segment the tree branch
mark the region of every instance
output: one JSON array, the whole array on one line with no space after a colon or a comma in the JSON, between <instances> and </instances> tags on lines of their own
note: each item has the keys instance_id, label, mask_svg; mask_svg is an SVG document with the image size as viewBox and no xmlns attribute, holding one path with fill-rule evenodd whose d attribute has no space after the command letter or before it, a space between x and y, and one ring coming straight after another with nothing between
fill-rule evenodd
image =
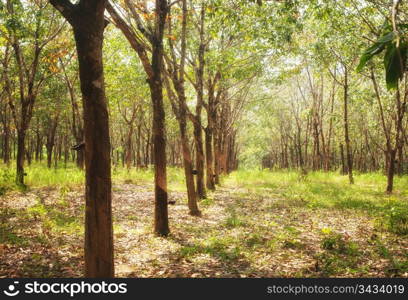
<instances>
[{"instance_id":1,"label":"tree branch","mask_svg":"<svg viewBox=\"0 0 408 300\"><path fill-rule=\"evenodd\" d=\"M72 26L73 24L73 18L74 12L76 5L75 5L69 0L49 0L49 1L65 18Z\"/></svg>"}]
</instances>

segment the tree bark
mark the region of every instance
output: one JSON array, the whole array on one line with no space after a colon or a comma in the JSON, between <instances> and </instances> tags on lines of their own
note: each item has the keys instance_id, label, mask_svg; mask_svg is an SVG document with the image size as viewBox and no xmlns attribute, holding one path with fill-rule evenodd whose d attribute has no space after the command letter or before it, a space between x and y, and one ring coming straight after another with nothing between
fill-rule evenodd
<instances>
[{"instance_id":1,"label":"tree bark","mask_svg":"<svg viewBox=\"0 0 408 300\"><path fill-rule=\"evenodd\" d=\"M155 172L155 219L154 230L157 235L162 236L166 236L170 233L168 221L168 201L167 182L166 159L165 121L165 114L163 102L163 83L162 79L163 65L163 39L165 22L168 11L168 5L166 0L156 0L156 33L152 37L152 64L151 62L152 75L148 80L150 88L153 107L153 136Z\"/></svg>"},{"instance_id":2,"label":"tree bark","mask_svg":"<svg viewBox=\"0 0 408 300\"><path fill-rule=\"evenodd\" d=\"M204 184L204 158L205 160L204 154L203 143L201 123L201 115L200 118L196 118L196 124L194 121L194 133L196 149L196 158L197 180L196 178L197 186L197 193L199 198L201 199L205 199L206 197L206 192Z\"/></svg>"},{"instance_id":3,"label":"tree bark","mask_svg":"<svg viewBox=\"0 0 408 300\"><path fill-rule=\"evenodd\" d=\"M194 182L193 167L191 154L186 133L186 116L184 116L184 121L180 121L180 133L182 145L184 166L186 181L188 196L188 206L190 215L197 216L202 215L198 208L197 201L197 195Z\"/></svg>"},{"instance_id":4,"label":"tree bark","mask_svg":"<svg viewBox=\"0 0 408 300\"><path fill-rule=\"evenodd\" d=\"M52 120L49 120L49 122L51 122L48 134L47 135L47 141L46 145L47 153L47 167L50 168L51 168L52 158L52 154L54 146L55 140L55 136L58 123L59 116L59 112L58 112L56 117Z\"/></svg>"},{"instance_id":5,"label":"tree bark","mask_svg":"<svg viewBox=\"0 0 408 300\"><path fill-rule=\"evenodd\" d=\"M392 193L393 189L393 181L395 173L395 163L396 153L395 149L392 149L388 154L389 158L388 159L387 180L387 185L386 192L388 193Z\"/></svg>"},{"instance_id":6,"label":"tree bark","mask_svg":"<svg viewBox=\"0 0 408 300\"><path fill-rule=\"evenodd\" d=\"M199 31L200 35L200 42L198 52L198 67L196 71L196 81L197 99L196 112L193 124L194 126L194 135L195 139L196 151L197 185L197 192L200 199L206 199L206 190L204 184L204 175L205 161L203 141L202 126L202 121L201 117L202 109L204 101L204 78L205 56L205 49L206 47L204 33L205 35L205 6L204 1L201 5L200 20L200 27Z\"/></svg>"},{"instance_id":7,"label":"tree bark","mask_svg":"<svg viewBox=\"0 0 408 300\"><path fill-rule=\"evenodd\" d=\"M348 82L348 70L346 66L344 65L345 72L344 77L344 110L344 135L346 148L347 170L350 184L354 184L353 171L353 165L349 135L348 118L348 87L349 89Z\"/></svg>"},{"instance_id":8,"label":"tree bark","mask_svg":"<svg viewBox=\"0 0 408 300\"><path fill-rule=\"evenodd\" d=\"M137 53L148 77L147 81L149 85L153 109L153 135L152 139L153 143L153 158L155 169L155 189L154 232L160 236L166 236L170 233L168 221L168 200L167 183L166 160L165 119L165 114L163 102L163 83L162 79L163 65L163 43L164 29L169 8L167 0L156 0L154 28L151 32L147 32L144 28L140 33L148 36L151 46L151 64L148 57L146 46L139 40L131 25L127 24L123 18L117 13L113 6L108 3L107 8L116 26L120 29L127 39L132 47ZM125 5L132 5L129 1Z\"/></svg>"},{"instance_id":9,"label":"tree bark","mask_svg":"<svg viewBox=\"0 0 408 300\"><path fill-rule=\"evenodd\" d=\"M66 0L50 0L51 4L66 18L73 27L78 57L84 115L85 160L86 180L86 187L85 198L86 202L85 219L85 277L114 277L112 216L111 201L111 170L109 122L105 92L102 55L103 35L105 24L104 13L107 0L82 0L75 5Z\"/></svg>"},{"instance_id":10,"label":"tree bark","mask_svg":"<svg viewBox=\"0 0 408 300\"><path fill-rule=\"evenodd\" d=\"M205 130L205 139L206 159L206 183L207 189L211 190L215 190L215 184L214 177L213 164L214 166L213 159L213 150L212 146L213 142L212 134L212 130L208 125Z\"/></svg>"},{"instance_id":11,"label":"tree bark","mask_svg":"<svg viewBox=\"0 0 408 300\"><path fill-rule=\"evenodd\" d=\"M17 131L17 146L16 167L16 180L17 184L24 186L24 166L25 146L25 141L26 131L21 129Z\"/></svg>"}]
</instances>

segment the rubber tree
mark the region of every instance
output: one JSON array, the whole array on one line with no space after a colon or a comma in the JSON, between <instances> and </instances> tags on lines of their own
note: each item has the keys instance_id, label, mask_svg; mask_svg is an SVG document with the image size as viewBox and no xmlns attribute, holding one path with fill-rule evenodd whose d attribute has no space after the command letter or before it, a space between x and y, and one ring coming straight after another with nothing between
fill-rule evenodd
<instances>
[{"instance_id":1,"label":"rubber tree","mask_svg":"<svg viewBox=\"0 0 408 300\"><path fill-rule=\"evenodd\" d=\"M111 168L109 122L105 91L102 55L103 37L104 29L107 24L105 20L104 13L107 1L103 0L81 0L75 4L67 0L50 0L50 2L64 17L71 24L74 34L78 58L83 107L84 127L86 188L85 195L86 204L85 223L85 277L114 277L112 213L111 204Z\"/></svg>"},{"instance_id":2,"label":"rubber tree","mask_svg":"<svg viewBox=\"0 0 408 300\"><path fill-rule=\"evenodd\" d=\"M155 190L154 231L157 236L167 236L170 231L168 221L168 202L167 179L166 145L165 132L165 114L163 100L163 38L167 15L170 8L166 0L156 0L154 12L151 13L154 19L152 27L148 24L144 26L141 16L137 10L137 4L129 0L125 0L121 11L127 15L127 19L123 18L114 6L110 3L107 4L107 9L116 27L121 30L132 48L137 53L145 71L147 76L147 82L149 86L153 110L152 126L153 136L153 155L155 170L154 183L155 181ZM151 52L151 57L148 56L148 52Z\"/></svg>"}]
</instances>

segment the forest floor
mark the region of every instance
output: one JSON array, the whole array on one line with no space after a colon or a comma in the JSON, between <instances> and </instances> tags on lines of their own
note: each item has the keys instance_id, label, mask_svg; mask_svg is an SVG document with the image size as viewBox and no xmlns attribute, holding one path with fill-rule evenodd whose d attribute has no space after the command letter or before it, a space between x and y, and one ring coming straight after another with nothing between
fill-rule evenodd
<instances>
[{"instance_id":1,"label":"forest floor","mask_svg":"<svg viewBox=\"0 0 408 300\"><path fill-rule=\"evenodd\" d=\"M128 179L115 182L113 189L113 204L116 276L121 277L375 277L408 277L408 187L406 178L396 179L397 192L390 196L382 192L384 182L380 174L356 176L356 185L349 187L346 177L335 174L316 173L301 177L295 172L254 171L250 172L236 172L223 179L221 186L199 203L203 217L189 216L186 201L186 196L180 185L173 186L170 198L176 200L176 205L169 205L169 214L171 234L168 238L155 237L152 233L153 199L152 185L146 181ZM9 191L0 197L0 277L81 277L83 273L83 230L84 208L83 190L81 185L56 185L52 186L33 187L26 191Z\"/></svg>"}]
</instances>

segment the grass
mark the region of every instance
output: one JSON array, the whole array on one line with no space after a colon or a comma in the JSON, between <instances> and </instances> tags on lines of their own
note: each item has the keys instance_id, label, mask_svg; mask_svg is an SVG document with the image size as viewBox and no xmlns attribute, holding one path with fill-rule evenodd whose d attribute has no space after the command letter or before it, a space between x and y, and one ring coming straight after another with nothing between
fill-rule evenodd
<instances>
[{"instance_id":1,"label":"grass","mask_svg":"<svg viewBox=\"0 0 408 300\"><path fill-rule=\"evenodd\" d=\"M408 235L408 176L395 177L394 193L390 195L385 193L386 177L379 173L355 174L355 185L349 185L347 176L342 176L333 172L310 172L305 178L301 178L298 172L284 171L275 172L256 170L233 172L224 182L228 186L240 187L250 194L260 197L268 197L272 195L281 200L272 204L272 206L306 206L310 208L327 208L356 210L357 212L368 213L382 218L382 226L399 235Z\"/></svg>"},{"instance_id":2,"label":"grass","mask_svg":"<svg viewBox=\"0 0 408 300\"><path fill-rule=\"evenodd\" d=\"M180 257L185 258L190 258L196 255L203 254L207 254L220 259L223 261L228 262L236 260L242 255L239 246L235 245L234 241L226 238L214 237L210 237L209 239L202 243L192 245L184 246L180 248L179 253Z\"/></svg>"},{"instance_id":3,"label":"grass","mask_svg":"<svg viewBox=\"0 0 408 300\"><path fill-rule=\"evenodd\" d=\"M75 167L74 164L68 164L67 167L48 168L42 163L32 163L31 165L25 167L25 172L27 175L25 178L25 182L28 187L36 188L47 187L62 187L60 186L73 187L84 183L84 172ZM0 178L4 179L0 183L0 192L3 186L3 191L20 189L15 183L15 171L14 162L8 168L5 164L0 164Z\"/></svg>"},{"instance_id":4,"label":"grass","mask_svg":"<svg viewBox=\"0 0 408 300\"><path fill-rule=\"evenodd\" d=\"M182 201L169 208L171 235L168 239L156 238L151 234L152 212L152 196L153 173L151 169L138 170L134 169L112 168L113 191L116 195L114 206L114 225L116 257L118 261L146 260L137 264L135 274L144 277L185 276L224 277L255 276L311 277L408 276L408 182L406 177L395 177L395 192L391 195L384 193L386 178L380 173L355 174L355 185L349 185L346 177L333 172L310 172L306 177L291 171L240 170L221 178L222 183L215 192L208 192L208 198L198 202L204 217L196 218L188 215L186 204ZM1 166L0 171L0 188L7 202L31 201L27 208L21 205L0 207L0 260L2 249L18 249L2 259L12 260L23 247L27 256L17 276L80 276L80 270L75 267L81 260L84 208L81 186L85 175L72 164L66 168L48 169L38 163L26 168L28 189L27 193L7 193L19 188L14 185L14 173ZM182 169L168 168L169 191L178 197L185 197L184 175ZM58 250L71 252L70 258L61 265ZM45 260L51 262L52 267L46 267ZM42 250L49 254L44 259ZM15 262L10 260L10 270Z\"/></svg>"},{"instance_id":5,"label":"grass","mask_svg":"<svg viewBox=\"0 0 408 300\"><path fill-rule=\"evenodd\" d=\"M381 218L377 225L400 235L408 235L408 176L396 177L394 185L396 190L390 195L384 193L386 184L385 175L378 173L356 174L355 179L356 184L350 185L346 176L341 176L333 172L311 172L305 176L301 176L298 172L290 171L273 172L261 170L240 170L221 180L223 184L230 187L243 189L245 192L237 191L235 195L240 197L240 193L249 194L253 197L268 197L273 196L279 200L272 203L270 207L285 207L306 206L310 208L323 208L350 209L374 215ZM39 188L48 187L59 188L63 191L84 183L84 172L76 168L74 164L69 163L66 167L46 168L42 163L34 163L26 167L26 183L29 188ZM112 180L114 184L126 184L147 185L152 184L154 175L152 168L139 170L133 168L129 170L119 167L112 167ZM4 165L0 165L0 196L11 190L20 189L14 182L15 172L13 168L8 168ZM185 183L182 169L168 168L169 191L185 192ZM233 210L225 224L230 227L245 226L245 221L239 218ZM208 199L201 202L201 206L211 206L214 202L210 193Z\"/></svg>"},{"instance_id":6,"label":"grass","mask_svg":"<svg viewBox=\"0 0 408 300\"><path fill-rule=\"evenodd\" d=\"M36 188L51 187L56 188L61 187L72 188L84 184L85 176L84 171L79 169L72 163L68 163L67 166L62 165L56 168L48 168L42 163L34 162L30 165L25 167L26 176L25 181L28 188ZM112 178L113 184L124 184L147 185L153 183L154 174L152 168L140 169L131 168L129 171L125 168L112 166ZM22 190L15 183L15 173L14 162L8 167L0 162L0 196L11 190ZM167 170L168 183L170 191L184 191L186 186L182 169L169 167Z\"/></svg>"}]
</instances>

